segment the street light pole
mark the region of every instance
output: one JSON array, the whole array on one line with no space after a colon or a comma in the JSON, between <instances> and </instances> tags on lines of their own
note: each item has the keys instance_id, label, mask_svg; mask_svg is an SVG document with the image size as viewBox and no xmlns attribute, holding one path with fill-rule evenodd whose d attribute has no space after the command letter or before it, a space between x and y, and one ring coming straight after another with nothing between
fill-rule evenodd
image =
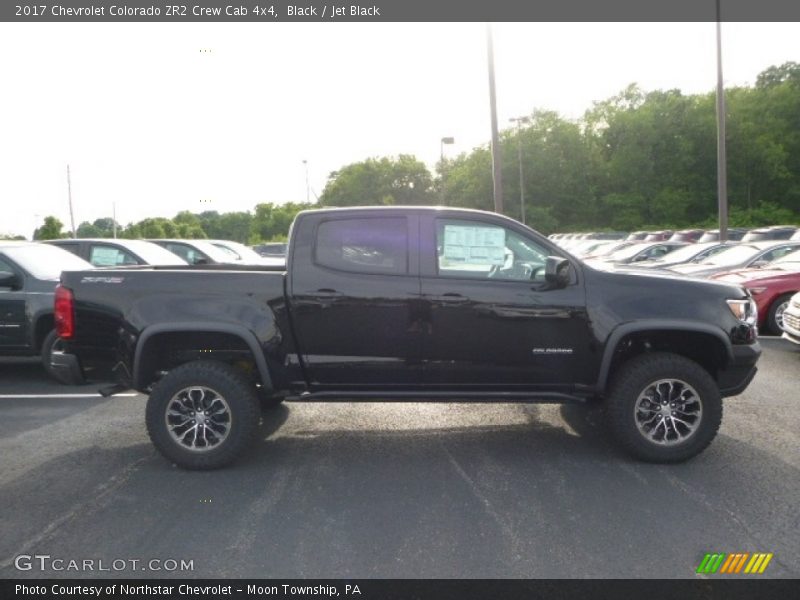
<instances>
[{"instance_id":1,"label":"street light pole","mask_svg":"<svg viewBox=\"0 0 800 600\"><path fill-rule=\"evenodd\" d=\"M515 122L517 126L517 139L519 171L520 199L521 222L525 224L526 215L525 214L524 179L523 174L522 148L521 129L522 123L527 123L530 121L529 117L521 116L522 117L510 118L510 122Z\"/></svg>"},{"instance_id":2,"label":"street light pole","mask_svg":"<svg viewBox=\"0 0 800 600\"><path fill-rule=\"evenodd\" d=\"M716 101L717 123L717 169L719 226L720 232L719 240L724 243L728 238L728 209L727 186L726 151L726 126L725 101L722 68L721 30L720 0L716 0L716 33L717 55L717 82Z\"/></svg>"},{"instance_id":3,"label":"street light pole","mask_svg":"<svg viewBox=\"0 0 800 600\"><path fill-rule=\"evenodd\" d=\"M71 183L70 168L68 163L67 166L67 172L68 194L70 217L72 238L77 239L74 217L72 197L71 190Z\"/></svg>"},{"instance_id":4,"label":"street light pole","mask_svg":"<svg viewBox=\"0 0 800 600\"><path fill-rule=\"evenodd\" d=\"M446 205L445 184L445 172L446 174L444 159L444 145L447 144L449 145L454 143L454 137L442 137L440 141L440 155L441 177L441 201L442 205Z\"/></svg>"},{"instance_id":5,"label":"street light pole","mask_svg":"<svg viewBox=\"0 0 800 600\"><path fill-rule=\"evenodd\" d=\"M499 133L498 129L497 120L493 42L491 24L487 24L487 46L490 104L492 139L491 145L493 172L493 189L494 211L503 214L502 171L502 165L500 151Z\"/></svg>"},{"instance_id":6,"label":"street light pole","mask_svg":"<svg viewBox=\"0 0 800 600\"><path fill-rule=\"evenodd\" d=\"M307 205L310 201L310 197L309 192L310 188L309 185L308 162L305 158L302 162L305 168L306 195L306 203Z\"/></svg>"}]
</instances>

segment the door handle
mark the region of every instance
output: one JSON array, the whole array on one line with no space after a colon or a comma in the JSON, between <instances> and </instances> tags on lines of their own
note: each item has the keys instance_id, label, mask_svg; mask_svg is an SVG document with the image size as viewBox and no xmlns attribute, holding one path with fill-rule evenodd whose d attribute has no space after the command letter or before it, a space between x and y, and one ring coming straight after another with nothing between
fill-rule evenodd
<instances>
[{"instance_id":1,"label":"door handle","mask_svg":"<svg viewBox=\"0 0 800 600\"><path fill-rule=\"evenodd\" d=\"M456 293L446 293L436 298L440 301L448 303L461 303L468 302L469 298L460 294Z\"/></svg>"},{"instance_id":2,"label":"door handle","mask_svg":"<svg viewBox=\"0 0 800 600\"><path fill-rule=\"evenodd\" d=\"M321 288L316 291L315 294L321 296L329 296L331 297L342 296L342 293L334 289L328 288Z\"/></svg>"}]
</instances>

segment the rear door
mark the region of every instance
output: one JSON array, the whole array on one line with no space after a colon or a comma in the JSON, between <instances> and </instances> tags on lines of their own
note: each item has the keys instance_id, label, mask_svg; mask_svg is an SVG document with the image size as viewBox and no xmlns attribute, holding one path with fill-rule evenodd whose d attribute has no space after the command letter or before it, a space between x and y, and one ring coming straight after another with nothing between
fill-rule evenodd
<instances>
[{"instance_id":1,"label":"rear door","mask_svg":"<svg viewBox=\"0 0 800 600\"><path fill-rule=\"evenodd\" d=\"M452 218L442 213L423 216L421 230L421 290L426 311L426 332L422 349L426 381L443 389L460 389L476 391L483 389L530 390L545 387L550 390L559 385L569 388L575 383L589 383L592 377L591 342L581 275L573 263L573 279L567 287L557 288L543 281L546 256L560 253L543 238L537 238L524 227L505 220L489 221L487 216L465 217L459 215Z\"/></svg>"},{"instance_id":2,"label":"rear door","mask_svg":"<svg viewBox=\"0 0 800 600\"><path fill-rule=\"evenodd\" d=\"M25 292L21 289L24 285L24 276L18 267L0 254L0 270L17 274L20 286L10 287L0 287L0 350L12 353L17 350L28 346L28 320L26 314Z\"/></svg>"},{"instance_id":3,"label":"rear door","mask_svg":"<svg viewBox=\"0 0 800 600\"><path fill-rule=\"evenodd\" d=\"M314 386L331 389L400 389L421 384L420 344L421 324L418 317L420 292L418 269L418 217L405 211L350 211L340 214L333 213L304 217L294 233L288 286L292 319L306 374Z\"/></svg>"}]
</instances>

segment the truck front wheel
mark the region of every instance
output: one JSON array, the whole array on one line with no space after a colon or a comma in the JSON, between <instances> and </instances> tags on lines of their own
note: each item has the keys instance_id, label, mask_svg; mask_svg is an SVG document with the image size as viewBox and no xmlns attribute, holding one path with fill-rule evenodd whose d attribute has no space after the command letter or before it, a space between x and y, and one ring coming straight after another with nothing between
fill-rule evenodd
<instances>
[{"instance_id":1,"label":"truck front wheel","mask_svg":"<svg viewBox=\"0 0 800 600\"><path fill-rule=\"evenodd\" d=\"M650 462L667 463L684 461L702 452L715 437L722 420L722 399L715 381L702 366L682 356L669 353L652 353L636 357L624 363L614 377L607 397L609 426L620 445L636 458Z\"/></svg>"},{"instance_id":2,"label":"truck front wheel","mask_svg":"<svg viewBox=\"0 0 800 600\"><path fill-rule=\"evenodd\" d=\"M254 388L241 373L229 365L215 361L193 361L173 369L156 384L148 400L146 410L146 425L151 440L161 454L179 466L194 470L207 470L222 467L234 461L254 439L258 428L260 415L259 404Z\"/></svg>"}]
</instances>

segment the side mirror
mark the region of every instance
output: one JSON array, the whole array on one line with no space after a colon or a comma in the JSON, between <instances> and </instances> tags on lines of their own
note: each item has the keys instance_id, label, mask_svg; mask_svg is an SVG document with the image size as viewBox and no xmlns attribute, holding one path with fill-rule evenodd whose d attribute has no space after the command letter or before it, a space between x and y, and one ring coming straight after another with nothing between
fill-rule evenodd
<instances>
[{"instance_id":1,"label":"side mirror","mask_svg":"<svg viewBox=\"0 0 800 600\"><path fill-rule=\"evenodd\" d=\"M0 287L5 288L11 288L13 289L18 287L20 282L19 277L14 273L7 271L0 271Z\"/></svg>"},{"instance_id":2,"label":"side mirror","mask_svg":"<svg viewBox=\"0 0 800 600\"><path fill-rule=\"evenodd\" d=\"M646 255L642 255L635 257L633 260L633 262L640 262L648 260L650 258Z\"/></svg>"},{"instance_id":3,"label":"side mirror","mask_svg":"<svg viewBox=\"0 0 800 600\"><path fill-rule=\"evenodd\" d=\"M759 260L752 263L751 267L754 268L761 268L769 264L769 262L765 260Z\"/></svg>"},{"instance_id":4,"label":"side mirror","mask_svg":"<svg viewBox=\"0 0 800 600\"><path fill-rule=\"evenodd\" d=\"M553 286L561 288L569 284L571 279L571 269L570 262L564 258L556 256L550 256L546 258L545 267L545 281Z\"/></svg>"},{"instance_id":5,"label":"side mirror","mask_svg":"<svg viewBox=\"0 0 800 600\"><path fill-rule=\"evenodd\" d=\"M196 258L193 264L196 265L206 265L210 264L209 260L206 258L205 258L200 257Z\"/></svg>"}]
</instances>

